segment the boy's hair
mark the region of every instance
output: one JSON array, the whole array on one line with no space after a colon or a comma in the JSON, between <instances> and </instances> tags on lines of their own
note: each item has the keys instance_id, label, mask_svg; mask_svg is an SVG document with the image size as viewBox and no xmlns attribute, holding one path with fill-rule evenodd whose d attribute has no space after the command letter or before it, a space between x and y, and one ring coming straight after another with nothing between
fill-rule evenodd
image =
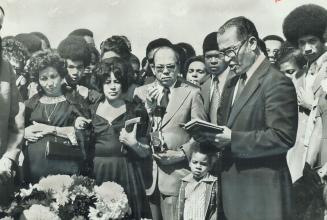
<instances>
[{"instance_id":1,"label":"boy's hair","mask_svg":"<svg viewBox=\"0 0 327 220\"><path fill-rule=\"evenodd\" d=\"M191 150L191 158L189 159L192 159L193 154L196 153L200 153L206 155L208 158L210 166L212 167L216 159L216 153L217 151L214 146L213 146L209 144L200 144L196 146L194 146Z\"/></svg>"}]
</instances>

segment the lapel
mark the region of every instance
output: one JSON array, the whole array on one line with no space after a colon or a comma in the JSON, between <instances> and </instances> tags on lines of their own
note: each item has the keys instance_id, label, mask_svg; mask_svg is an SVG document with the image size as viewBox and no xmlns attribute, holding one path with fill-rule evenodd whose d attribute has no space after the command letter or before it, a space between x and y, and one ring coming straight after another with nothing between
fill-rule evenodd
<instances>
[{"instance_id":1,"label":"lapel","mask_svg":"<svg viewBox=\"0 0 327 220\"><path fill-rule=\"evenodd\" d=\"M266 58L259 66L255 71L245 86L238 100L235 100L233 105L231 109L230 115L227 122L227 127L231 127L235 120L237 116L240 112L244 106L253 95L253 93L257 90L261 83L260 78L266 74L268 69L270 65L269 61Z\"/></svg>"},{"instance_id":2,"label":"lapel","mask_svg":"<svg viewBox=\"0 0 327 220\"><path fill-rule=\"evenodd\" d=\"M183 84L178 80L175 85L174 87L174 91L172 91L166 111L166 114L164 115L161 128L163 128L172 118L180 108L183 104L184 102L191 92L191 90L186 89L188 85L183 83Z\"/></svg>"},{"instance_id":3,"label":"lapel","mask_svg":"<svg viewBox=\"0 0 327 220\"><path fill-rule=\"evenodd\" d=\"M221 104L218 110L218 124L221 125L226 125L228 120L232 104L232 102L234 91L238 78L238 76L235 76L226 82L222 95L221 100Z\"/></svg>"},{"instance_id":4,"label":"lapel","mask_svg":"<svg viewBox=\"0 0 327 220\"><path fill-rule=\"evenodd\" d=\"M312 86L313 95L314 94L316 94L320 88L321 86L321 81L326 78L326 70L322 71L321 72L321 68L316 74L318 74Z\"/></svg>"}]
</instances>

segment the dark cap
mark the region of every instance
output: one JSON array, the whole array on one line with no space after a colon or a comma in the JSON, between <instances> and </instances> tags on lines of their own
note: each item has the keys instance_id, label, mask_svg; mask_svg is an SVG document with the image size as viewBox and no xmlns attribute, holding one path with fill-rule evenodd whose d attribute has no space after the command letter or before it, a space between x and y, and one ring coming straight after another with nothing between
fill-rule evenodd
<instances>
[{"instance_id":1,"label":"dark cap","mask_svg":"<svg viewBox=\"0 0 327 220\"><path fill-rule=\"evenodd\" d=\"M217 32L213 32L209 34L205 37L205 38L203 42L203 46L202 47L203 51L203 55L205 55L206 52L212 50L218 50L217 36Z\"/></svg>"}]
</instances>

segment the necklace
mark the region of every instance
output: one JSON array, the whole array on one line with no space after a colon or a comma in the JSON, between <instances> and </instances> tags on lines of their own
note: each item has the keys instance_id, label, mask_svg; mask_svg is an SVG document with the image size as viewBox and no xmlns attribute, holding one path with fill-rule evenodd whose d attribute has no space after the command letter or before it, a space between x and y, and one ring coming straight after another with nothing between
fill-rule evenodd
<instances>
[{"instance_id":1,"label":"necklace","mask_svg":"<svg viewBox=\"0 0 327 220\"><path fill-rule=\"evenodd\" d=\"M43 96L40 98L40 102L44 104L53 104L67 100L66 99L64 95L63 95L55 97L47 96L43 95L45 96Z\"/></svg>"},{"instance_id":2,"label":"necklace","mask_svg":"<svg viewBox=\"0 0 327 220\"><path fill-rule=\"evenodd\" d=\"M58 104L58 102L56 103L54 108L50 114L48 114L47 107L47 105L45 105L45 112L47 119L48 122L50 122L50 119L53 114L55 111Z\"/></svg>"}]
</instances>

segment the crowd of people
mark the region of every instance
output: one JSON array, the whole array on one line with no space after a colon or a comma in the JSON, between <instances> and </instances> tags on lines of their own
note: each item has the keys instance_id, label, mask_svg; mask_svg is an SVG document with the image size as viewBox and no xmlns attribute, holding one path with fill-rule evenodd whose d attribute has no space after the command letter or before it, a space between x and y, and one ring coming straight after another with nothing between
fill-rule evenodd
<instances>
[{"instance_id":1,"label":"crowd of people","mask_svg":"<svg viewBox=\"0 0 327 220\"><path fill-rule=\"evenodd\" d=\"M183 42L174 44L169 39L159 38L149 42L142 61L132 53L132 46L127 36L115 35L102 41L99 52L94 42L92 31L87 29L74 30L53 49L45 34L39 32L24 33L1 38L0 95L0 206L4 207L10 203L16 190L49 175L61 174L72 175L84 175L94 179L98 185L106 181L114 181L124 187L132 212L128 219L180 220L211 220L216 219L239 220L262 220L323 219L327 203L327 192L324 188L327 175L326 111L327 107L327 10L319 5L307 4L294 9L286 16L282 25L284 36L270 35L260 39L254 23L243 16L231 18L204 38L202 48L204 53L197 55L191 44ZM207 121L221 128L220 132L211 130L199 130L190 133L182 126L194 119ZM0 7L0 28L5 17L5 11Z\"/></svg>"}]
</instances>

